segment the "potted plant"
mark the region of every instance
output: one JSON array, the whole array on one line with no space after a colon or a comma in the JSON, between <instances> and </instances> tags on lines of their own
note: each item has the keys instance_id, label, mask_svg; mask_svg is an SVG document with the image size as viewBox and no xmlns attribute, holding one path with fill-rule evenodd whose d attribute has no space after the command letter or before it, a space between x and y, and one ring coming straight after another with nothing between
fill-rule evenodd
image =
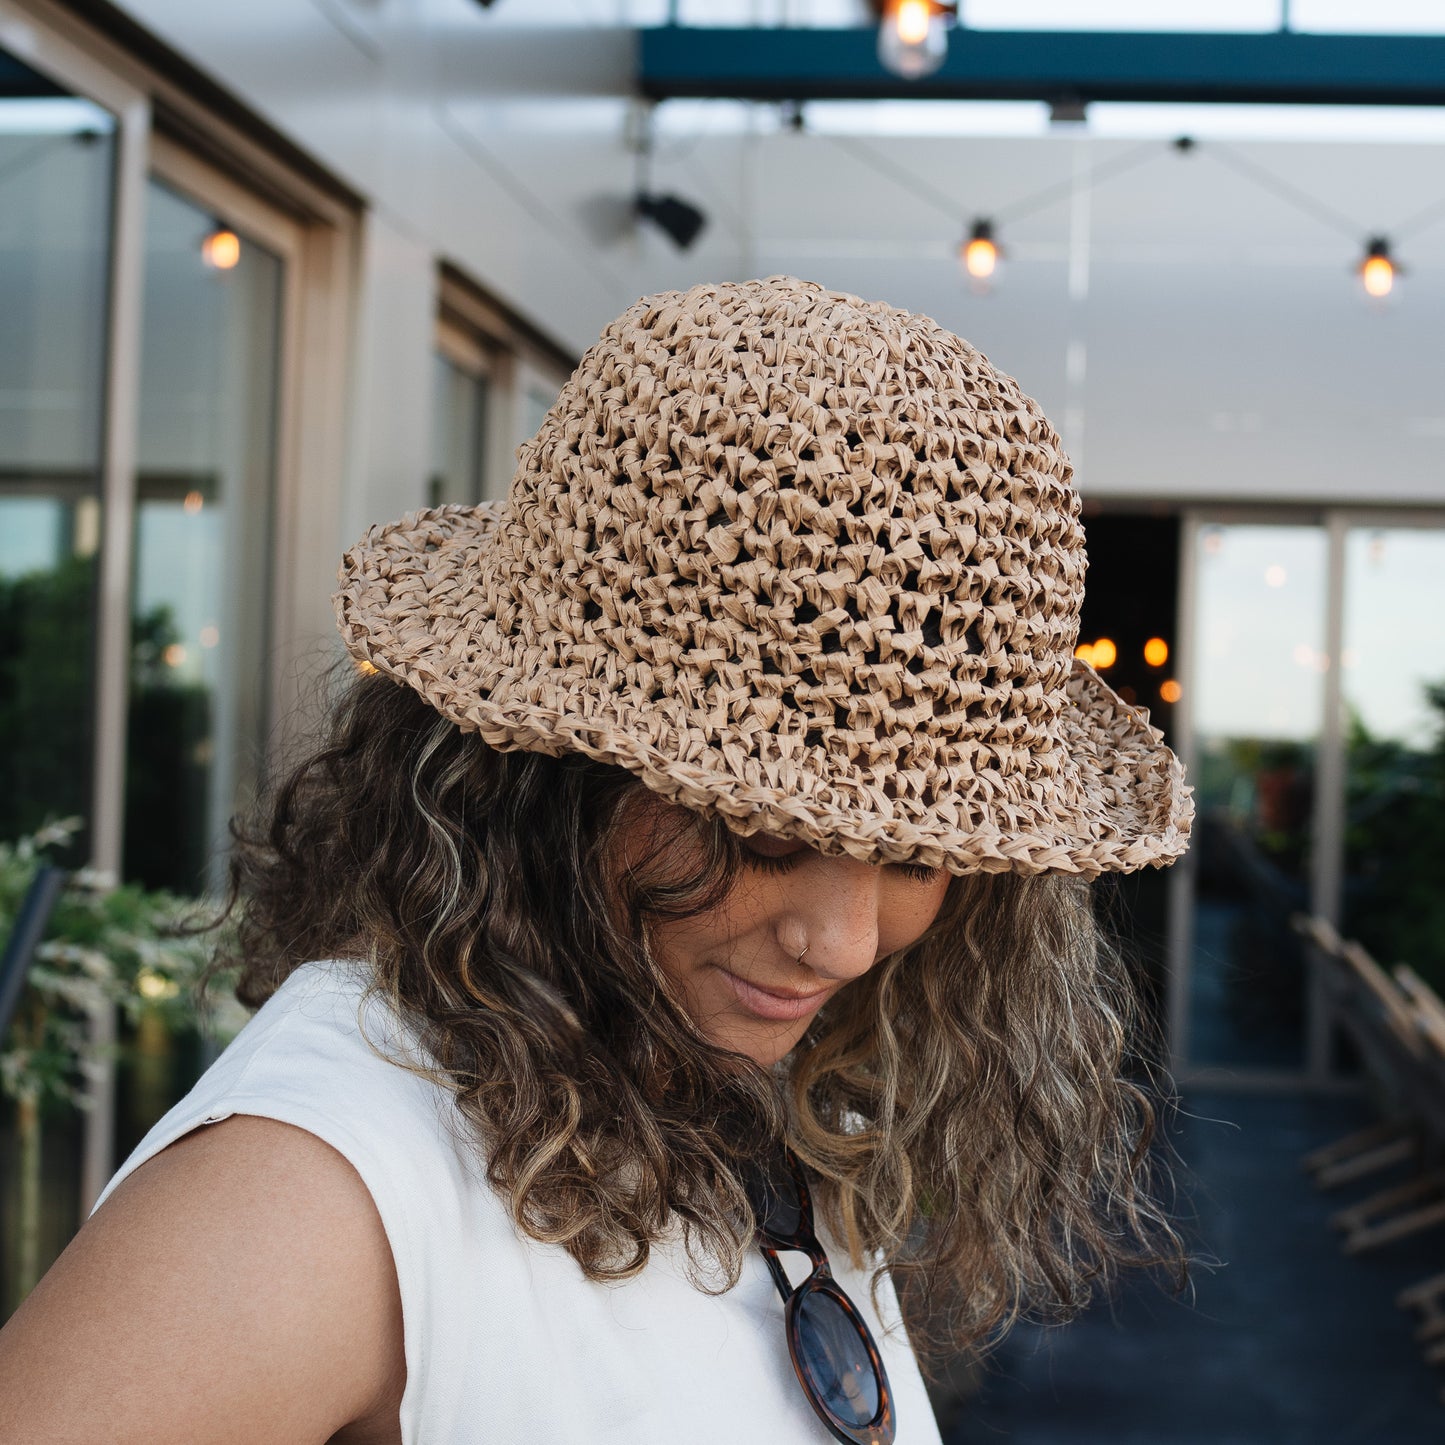
<instances>
[{"instance_id":1,"label":"potted plant","mask_svg":"<svg viewBox=\"0 0 1445 1445\"><path fill-rule=\"evenodd\" d=\"M47 1106L88 1107L90 1079L112 1062L113 1046L98 1046L89 1020L106 1010L120 1009L134 1021L151 1011L172 1029L194 1027L213 1036L234 1031L235 1017L217 1017L225 987L203 988L214 942L209 933L196 932L197 902L117 882L87 869L72 874L56 904L7 1035L0 1039L0 1094L14 1101L17 1149L16 1244L13 1306L33 1288L40 1271L42 1120ZM77 818L52 823L12 843L0 843L0 941L8 936L30 881L50 849L63 849L80 825Z\"/></svg>"}]
</instances>

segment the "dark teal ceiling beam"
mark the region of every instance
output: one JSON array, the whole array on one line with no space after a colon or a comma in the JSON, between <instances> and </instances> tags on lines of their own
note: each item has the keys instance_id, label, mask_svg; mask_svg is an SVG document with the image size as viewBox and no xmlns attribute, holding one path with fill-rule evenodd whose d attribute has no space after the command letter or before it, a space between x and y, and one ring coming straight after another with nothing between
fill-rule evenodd
<instances>
[{"instance_id":1,"label":"dark teal ceiling beam","mask_svg":"<svg viewBox=\"0 0 1445 1445\"><path fill-rule=\"evenodd\" d=\"M928 78L908 82L886 71L877 60L874 29L704 28L668 26L639 32L639 88L649 98L708 97L777 101L820 99L941 99L1084 100L1395 105L1445 105L1445 36L1318 35L1283 32L1252 34L952 31L944 67Z\"/></svg>"}]
</instances>

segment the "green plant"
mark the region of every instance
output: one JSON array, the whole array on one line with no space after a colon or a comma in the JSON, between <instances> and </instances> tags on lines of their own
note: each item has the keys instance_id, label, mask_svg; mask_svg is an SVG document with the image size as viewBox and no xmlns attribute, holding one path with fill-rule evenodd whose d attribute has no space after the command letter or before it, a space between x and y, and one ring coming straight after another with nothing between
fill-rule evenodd
<instances>
[{"instance_id":1,"label":"green plant","mask_svg":"<svg viewBox=\"0 0 1445 1445\"><path fill-rule=\"evenodd\" d=\"M110 1061L112 1051L96 1046L90 1020L107 1010L120 1009L135 1019L148 1012L159 1013L170 1028L197 1027L216 1036L233 1031L235 1016L224 1013L223 988L201 988L214 941L193 931L197 902L131 885L119 886L95 872L75 872L56 905L7 1036L0 1040L0 1093L15 1101L18 1167L16 1302L34 1285L39 1269L41 1122L46 1106L87 1107L87 1078ZM65 853L81 824L74 818L49 824L13 843L0 843L0 938L8 937L29 884L48 853Z\"/></svg>"},{"instance_id":2,"label":"green plant","mask_svg":"<svg viewBox=\"0 0 1445 1445\"><path fill-rule=\"evenodd\" d=\"M83 810L89 796L94 702L95 558L78 553L66 555L51 568L0 578L0 838L24 835L44 826L46 819ZM181 639L170 606L161 604L136 613L132 620L124 850L127 875L154 888L186 891L203 886L203 864L210 844L206 813L208 766L203 753L212 733L212 700L206 684L182 678L165 661L168 647ZM70 866L86 858L89 843L82 829L75 829L60 861Z\"/></svg>"},{"instance_id":3,"label":"green plant","mask_svg":"<svg viewBox=\"0 0 1445 1445\"><path fill-rule=\"evenodd\" d=\"M1435 721L1434 734L1421 747L1372 735L1358 715L1351 716L1347 738L1348 768L1344 926L1385 966L1406 961L1437 989L1445 993L1445 892L1439 884L1445 859L1445 682L1424 688Z\"/></svg>"}]
</instances>

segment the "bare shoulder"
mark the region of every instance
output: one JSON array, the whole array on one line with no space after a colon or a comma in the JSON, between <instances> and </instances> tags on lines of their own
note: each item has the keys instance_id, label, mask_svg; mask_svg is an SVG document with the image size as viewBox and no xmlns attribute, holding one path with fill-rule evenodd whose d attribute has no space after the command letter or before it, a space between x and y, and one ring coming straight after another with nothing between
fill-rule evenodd
<instances>
[{"instance_id":1,"label":"bare shoulder","mask_svg":"<svg viewBox=\"0 0 1445 1445\"><path fill-rule=\"evenodd\" d=\"M263 1118L239 1116L194 1131L138 1169L108 1198L0 1335L0 1398L6 1401L0 1444L52 1445L101 1439L150 1445L396 1439L396 1413L405 1379L400 1300L390 1248L372 1198L351 1165L327 1144L301 1129Z\"/></svg>"}]
</instances>

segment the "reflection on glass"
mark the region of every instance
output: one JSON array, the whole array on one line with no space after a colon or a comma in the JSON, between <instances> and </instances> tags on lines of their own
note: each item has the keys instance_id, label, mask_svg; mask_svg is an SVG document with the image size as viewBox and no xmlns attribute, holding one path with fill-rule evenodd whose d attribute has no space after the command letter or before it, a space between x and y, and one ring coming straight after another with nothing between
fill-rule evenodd
<instances>
[{"instance_id":1,"label":"reflection on glass","mask_svg":"<svg viewBox=\"0 0 1445 1445\"><path fill-rule=\"evenodd\" d=\"M234 265L216 266L204 244L218 230L214 216L154 181L148 193L133 611L134 654L127 779L125 865L128 878L191 893L215 881L216 853L224 846L226 823L255 781L264 738L275 453L276 393L283 267L281 260L242 234Z\"/></svg>"},{"instance_id":2,"label":"reflection on glass","mask_svg":"<svg viewBox=\"0 0 1445 1445\"><path fill-rule=\"evenodd\" d=\"M1386 965L1405 960L1445 992L1445 788L1445 531L1433 528L1355 528L1346 537L1345 603L1341 682L1347 754L1343 927Z\"/></svg>"},{"instance_id":3,"label":"reflection on glass","mask_svg":"<svg viewBox=\"0 0 1445 1445\"><path fill-rule=\"evenodd\" d=\"M475 504L483 499L485 421L487 386L486 377L463 366L440 351L433 356L432 408L433 414L432 460L428 499L430 507L450 503Z\"/></svg>"},{"instance_id":4,"label":"reflection on glass","mask_svg":"<svg viewBox=\"0 0 1445 1445\"><path fill-rule=\"evenodd\" d=\"M1194 701L1196 763L1195 887L1188 1056L1192 1066L1302 1067L1305 982L1300 944L1288 926L1289 915L1308 904L1314 766L1322 716L1327 539L1321 528L1300 526L1209 526L1199 532L1196 561Z\"/></svg>"},{"instance_id":5,"label":"reflection on glass","mask_svg":"<svg viewBox=\"0 0 1445 1445\"><path fill-rule=\"evenodd\" d=\"M85 816L90 810L95 571L100 539L101 438L111 214L113 119L96 106L66 95L8 55L0 51L0 434L0 839L34 830L48 817ZM89 851L84 835L76 841L77 861Z\"/></svg>"}]
</instances>

